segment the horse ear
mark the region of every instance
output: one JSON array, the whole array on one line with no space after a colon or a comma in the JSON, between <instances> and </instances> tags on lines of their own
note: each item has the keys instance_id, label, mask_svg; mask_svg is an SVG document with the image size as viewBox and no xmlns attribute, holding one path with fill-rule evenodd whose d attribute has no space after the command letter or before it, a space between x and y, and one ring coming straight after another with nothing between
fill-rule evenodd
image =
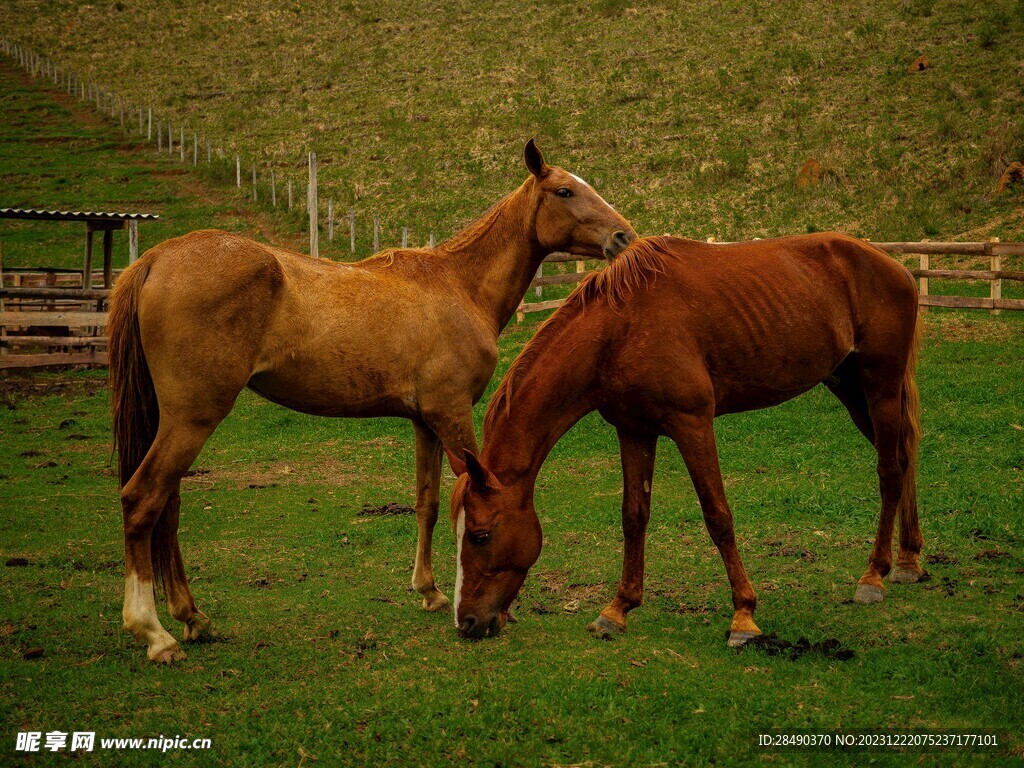
<instances>
[{"instance_id":1,"label":"horse ear","mask_svg":"<svg viewBox=\"0 0 1024 768\"><path fill-rule=\"evenodd\" d=\"M454 474L458 477L467 473L467 467L466 462L461 459L458 455L454 453L446 447L442 447L448 459L451 467Z\"/></svg>"},{"instance_id":2,"label":"horse ear","mask_svg":"<svg viewBox=\"0 0 1024 768\"><path fill-rule=\"evenodd\" d=\"M465 453L465 466L470 478L471 483L477 488L481 490L490 488L494 489L498 488L498 484L497 480L491 472L481 464L479 460L473 452L467 450Z\"/></svg>"},{"instance_id":3,"label":"horse ear","mask_svg":"<svg viewBox=\"0 0 1024 768\"><path fill-rule=\"evenodd\" d=\"M524 155L525 163L532 175L539 179L543 179L549 173L549 168L546 163L541 152L536 146L533 137L527 143L524 150Z\"/></svg>"}]
</instances>

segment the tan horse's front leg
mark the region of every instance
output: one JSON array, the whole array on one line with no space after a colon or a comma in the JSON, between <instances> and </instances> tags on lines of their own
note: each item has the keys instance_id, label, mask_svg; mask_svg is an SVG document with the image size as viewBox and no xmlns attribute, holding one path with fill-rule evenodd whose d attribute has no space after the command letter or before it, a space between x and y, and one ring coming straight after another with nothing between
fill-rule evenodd
<instances>
[{"instance_id":1,"label":"tan horse's front leg","mask_svg":"<svg viewBox=\"0 0 1024 768\"><path fill-rule=\"evenodd\" d=\"M632 435L619 430L618 434L623 474L622 522L624 538L623 569L616 597L587 628L595 637L606 639L625 632L627 627L626 614L642 603L645 565L645 537L650 514L651 485L653 477L657 438Z\"/></svg>"},{"instance_id":2,"label":"tan horse's front leg","mask_svg":"<svg viewBox=\"0 0 1024 768\"><path fill-rule=\"evenodd\" d=\"M671 436L678 446L688 470L701 506L707 529L724 562L732 590L734 615L730 628L728 644L734 647L740 646L761 633L753 619L756 603L756 594L746 573L736 545L732 514L727 501L719 464L713 425L713 413L687 415L680 418L679 424L674 426Z\"/></svg>"},{"instance_id":3,"label":"tan horse's front leg","mask_svg":"<svg viewBox=\"0 0 1024 768\"><path fill-rule=\"evenodd\" d=\"M431 562L433 532L438 516L442 444L453 453L460 456L467 450L478 451L473 426L471 403L462 407L446 401L441 407L425 408L421 421L414 421L417 461L417 495L416 508L418 528L417 550L412 583L413 588L423 596L423 608L428 611L449 610L450 603L447 597L437 589Z\"/></svg>"},{"instance_id":4,"label":"tan horse's front leg","mask_svg":"<svg viewBox=\"0 0 1024 768\"><path fill-rule=\"evenodd\" d=\"M414 422L417 471L417 486L415 507L418 529L416 555L412 583L413 588L423 597L423 608L431 612L445 610L449 607L449 599L437 589L432 566L432 537L438 516L441 466L441 441L431 429L423 424Z\"/></svg>"}]
</instances>

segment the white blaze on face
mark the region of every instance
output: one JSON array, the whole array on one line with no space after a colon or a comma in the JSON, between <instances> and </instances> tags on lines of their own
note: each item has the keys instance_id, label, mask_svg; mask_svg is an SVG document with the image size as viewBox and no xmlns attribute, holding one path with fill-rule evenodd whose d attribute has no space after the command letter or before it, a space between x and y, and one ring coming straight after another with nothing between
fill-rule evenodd
<instances>
[{"instance_id":1,"label":"white blaze on face","mask_svg":"<svg viewBox=\"0 0 1024 768\"><path fill-rule=\"evenodd\" d=\"M589 189L609 208L614 211L615 209L602 198L591 186L590 184L583 179L575 174L570 173L571 177L580 183L585 187Z\"/></svg>"},{"instance_id":2,"label":"white blaze on face","mask_svg":"<svg viewBox=\"0 0 1024 768\"><path fill-rule=\"evenodd\" d=\"M456 629L459 625L459 618L458 613L461 600L461 594L463 583L462 548L465 535L465 509L464 506L460 509L456 526L457 548L457 573L454 594L454 607L453 612Z\"/></svg>"}]
</instances>

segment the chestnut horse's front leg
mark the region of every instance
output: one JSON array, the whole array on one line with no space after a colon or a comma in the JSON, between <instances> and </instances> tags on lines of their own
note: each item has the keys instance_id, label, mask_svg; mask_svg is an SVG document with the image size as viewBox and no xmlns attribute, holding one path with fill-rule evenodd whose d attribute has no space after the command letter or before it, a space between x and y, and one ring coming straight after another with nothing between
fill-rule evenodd
<instances>
[{"instance_id":1,"label":"chestnut horse's front leg","mask_svg":"<svg viewBox=\"0 0 1024 768\"><path fill-rule=\"evenodd\" d=\"M756 594L746 573L736 545L732 514L727 501L721 475L713 426L713 410L706 413L694 414L680 414L671 428L670 435L676 443L683 457L699 500L707 528L724 561L733 594L734 612L728 642L729 646L739 646L761 633L752 618L756 607Z\"/></svg>"},{"instance_id":2,"label":"chestnut horse's front leg","mask_svg":"<svg viewBox=\"0 0 1024 768\"><path fill-rule=\"evenodd\" d=\"M645 541L650 512L651 486L653 474L657 441L657 436L637 436L618 430L623 476L622 522L624 538L623 570L616 597L587 628L595 637L606 638L626 631L626 613L642 604L643 590Z\"/></svg>"}]
</instances>

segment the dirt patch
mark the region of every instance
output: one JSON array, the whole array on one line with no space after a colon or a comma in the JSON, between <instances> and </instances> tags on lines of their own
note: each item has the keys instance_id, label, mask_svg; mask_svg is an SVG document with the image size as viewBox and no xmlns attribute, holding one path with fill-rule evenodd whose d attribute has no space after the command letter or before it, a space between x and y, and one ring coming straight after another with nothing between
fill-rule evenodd
<instances>
[{"instance_id":1,"label":"dirt patch","mask_svg":"<svg viewBox=\"0 0 1024 768\"><path fill-rule=\"evenodd\" d=\"M800 637L795 644L780 638L773 632L755 637L746 643L743 648L754 648L773 656L780 655L795 661L805 656L813 654L840 661L846 661L854 658L855 654L853 650L843 647L838 639L830 638L818 643L813 643L806 638Z\"/></svg>"},{"instance_id":2,"label":"dirt patch","mask_svg":"<svg viewBox=\"0 0 1024 768\"><path fill-rule=\"evenodd\" d=\"M1009 553L997 548L981 550L976 554L975 554L973 559L977 561L984 560L994 560L1009 557Z\"/></svg>"},{"instance_id":3,"label":"dirt patch","mask_svg":"<svg viewBox=\"0 0 1024 768\"><path fill-rule=\"evenodd\" d=\"M955 564L959 561L955 558L951 557L944 552L940 551L926 556L926 562L930 564L936 564L940 565Z\"/></svg>"},{"instance_id":4,"label":"dirt patch","mask_svg":"<svg viewBox=\"0 0 1024 768\"><path fill-rule=\"evenodd\" d=\"M91 395L105 388L107 384L105 379L77 378L48 375L44 377L20 373L9 373L0 377L0 403L9 410L16 410L20 401L35 398L57 396L86 396Z\"/></svg>"},{"instance_id":5,"label":"dirt patch","mask_svg":"<svg viewBox=\"0 0 1024 768\"><path fill-rule=\"evenodd\" d=\"M934 341L957 342L979 341L984 342L1002 342L1010 339L1014 331L1010 323L989 317L968 317L955 315L936 314L925 317L924 326L926 338Z\"/></svg>"},{"instance_id":6,"label":"dirt patch","mask_svg":"<svg viewBox=\"0 0 1024 768\"><path fill-rule=\"evenodd\" d=\"M177 178L183 176L186 172L186 168L179 168L175 169L163 169L159 170L155 169L150 171L150 175L154 178L159 179Z\"/></svg>"},{"instance_id":7,"label":"dirt patch","mask_svg":"<svg viewBox=\"0 0 1024 768\"><path fill-rule=\"evenodd\" d=\"M260 489L316 483L338 487L351 485L355 478L351 466L332 458L323 458L310 465L294 466L281 462L274 462L260 468L247 464L215 469L199 467L188 471L184 476L183 483L186 489L221 487L231 490Z\"/></svg>"},{"instance_id":8,"label":"dirt patch","mask_svg":"<svg viewBox=\"0 0 1024 768\"><path fill-rule=\"evenodd\" d=\"M380 517L410 515L415 515L415 509L407 505L401 505L395 502L390 502L378 507L372 507L368 505L364 505L359 515L362 517L372 517L376 516Z\"/></svg>"}]
</instances>

